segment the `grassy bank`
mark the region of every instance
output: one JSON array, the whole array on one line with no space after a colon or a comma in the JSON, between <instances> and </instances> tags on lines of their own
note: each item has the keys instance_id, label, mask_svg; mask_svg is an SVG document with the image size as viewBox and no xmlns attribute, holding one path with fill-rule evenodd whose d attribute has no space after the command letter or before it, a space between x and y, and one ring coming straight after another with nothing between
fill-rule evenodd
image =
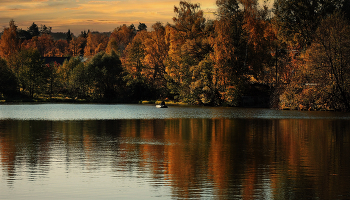
<instances>
[{"instance_id":1,"label":"grassy bank","mask_svg":"<svg viewBox=\"0 0 350 200\"><path fill-rule=\"evenodd\" d=\"M178 102L179 101L174 102L176 101L167 100L166 102L165 100L165 104L168 105L180 105L184 106L189 105L188 103ZM158 100L148 100L150 101L143 100L145 101L141 101L138 103L145 104L161 104L162 101Z\"/></svg>"}]
</instances>

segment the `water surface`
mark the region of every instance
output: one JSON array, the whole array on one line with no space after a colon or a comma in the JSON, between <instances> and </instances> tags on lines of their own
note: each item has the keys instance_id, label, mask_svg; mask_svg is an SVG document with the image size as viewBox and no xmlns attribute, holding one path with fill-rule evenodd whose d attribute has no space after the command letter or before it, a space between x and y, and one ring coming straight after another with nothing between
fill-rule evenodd
<instances>
[{"instance_id":1,"label":"water surface","mask_svg":"<svg viewBox=\"0 0 350 200\"><path fill-rule=\"evenodd\" d=\"M232 199L350 199L350 158L348 154L350 150L350 130L349 115L345 113L282 111L263 109L189 107L170 107L166 109L158 109L151 105L41 104L29 105L0 105L0 199Z\"/></svg>"},{"instance_id":2,"label":"water surface","mask_svg":"<svg viewBox=\"0 0 350 200\"><path fill-rule=\"evenodd\" d=\"M160 108L156 109L154 105L126 104L117 104L113 105L105 104L16 104L12 104L8 105L0 105L0 119L31 120L95 120L118 119L167 119L190 118L248 118L271 119L346 119L350 119L350 113L326 112L322 112L316 111L312 112L288 111L267 109L247 108L208 107L186 106L169 106L169 108Z\"/></svg>"}]
</instances>

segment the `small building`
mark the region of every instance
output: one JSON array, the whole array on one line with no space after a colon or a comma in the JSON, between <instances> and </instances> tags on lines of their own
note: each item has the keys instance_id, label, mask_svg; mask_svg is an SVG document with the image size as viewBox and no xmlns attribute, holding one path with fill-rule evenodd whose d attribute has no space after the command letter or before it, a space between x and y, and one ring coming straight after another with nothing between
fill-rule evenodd
<instances>
[{"instance_id":1,"label":"small building","mask_svg":"<svg viewBox=\"0 0 350 200\"><path fill-rule=\"evenodd\" d=\"M47 64L56 63L59 65L62 65L63 64L65 60L69 60L71 58L69 57L42 57L41 59L43 60L45 65Z\"/></svg>"}]
</instances>

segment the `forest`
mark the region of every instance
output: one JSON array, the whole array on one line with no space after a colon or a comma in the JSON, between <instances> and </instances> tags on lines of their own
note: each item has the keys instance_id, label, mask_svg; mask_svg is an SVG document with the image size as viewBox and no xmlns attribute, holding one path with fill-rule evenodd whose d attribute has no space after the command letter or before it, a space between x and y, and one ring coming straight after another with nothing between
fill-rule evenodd
<instances>
[{"instance_id":1,"label":"forest","mask_svg":"<svg viewBox=\"0 0 350 200\"><path fill-rule=\"evenodd\" d=\"M45 98L49 100L57 98L103 102L138 102L142 100L171 100L196 105L223 106L261 106L282 109L350 111L350 2L346 0L275 0L272 8L265 5L259 5L257 0L216 0L217 9L214 14L214 19L206 19L200 4L181 0L174 8L174 16L171 23L163 24L157 21L149 28L143 23L119 26L109 33L82 31L80 35L75 35L68 30L64 38L55 39L50 27L44 25L40 27L34 22L25 30L18 28L13 19L1 34L0 47L0 98L7 102L16 99L26 99ZM54 62L48 63L44 60L55 60L54 58L65 59L63 63Z\"/></svg>"}]
</instances>

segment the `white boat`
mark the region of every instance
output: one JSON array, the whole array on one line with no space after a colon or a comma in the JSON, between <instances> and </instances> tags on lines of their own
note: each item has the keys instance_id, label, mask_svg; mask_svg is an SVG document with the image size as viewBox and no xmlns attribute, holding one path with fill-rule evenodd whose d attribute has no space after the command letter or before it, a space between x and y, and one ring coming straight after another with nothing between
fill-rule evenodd
<instances>
[{"instance_id":1,"label":"white boat","mask_svg":"<svg viewBox=\"0 0 350 200\"><path fill-rule=\"evenodd\" d=\"M168 108L168 106L164 105L156 105L157 108Z\"/></svg>"}]
</instances>

